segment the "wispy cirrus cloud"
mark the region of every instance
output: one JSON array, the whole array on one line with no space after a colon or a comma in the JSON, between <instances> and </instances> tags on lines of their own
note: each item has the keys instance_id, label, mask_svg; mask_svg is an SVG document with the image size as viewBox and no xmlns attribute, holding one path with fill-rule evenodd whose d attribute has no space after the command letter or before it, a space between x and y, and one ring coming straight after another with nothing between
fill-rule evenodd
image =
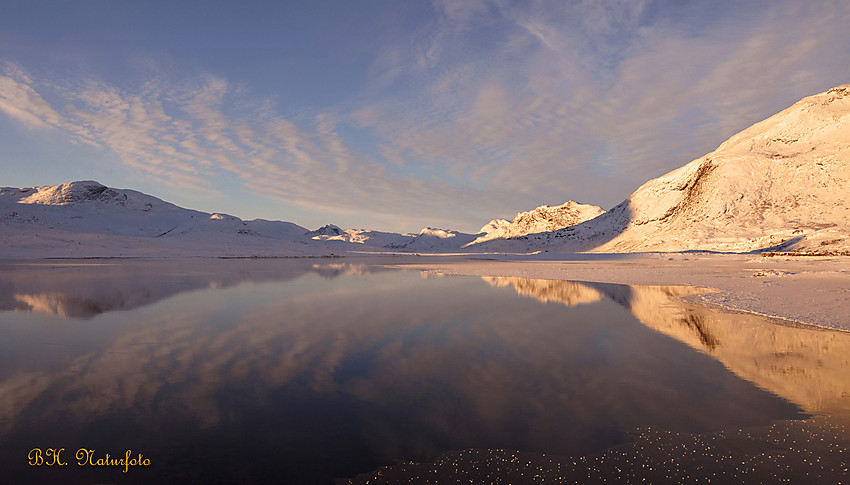
<instances>
[{"instance_id":1,"label":"wispy cirrus cloud","mask_svg":"<svg viewBox=\"0 0 850 485\"><path fill-rule=\"evenodd\" d=\"M0 81L18 120L32 126L63 131L74 140L85 139L114 153L125 166L148 178L175 188L223 195L214 181L221 178L236 178L243 189L271 199L335 213L372 213L380 217L401 209L409 214L426 211L439 213L443 196L456 200L470 199L468 191L440 180L424 181L414 176L388 170L384 163L355 148L339 133L339 115L333 112L320 112L297 123L267 109L268 103L245 97L226 80L214 75L183 83L148 82L134 90L120 89L104 82L91 80L74 84L43 83L21 74L16 78L3 76ZM38 91L49 91L51 96L62 101L63 108L53 108ZM452 217L452 210L442 210L444 216Z\"/></svg>"},{"instance_id":2,"label":"wispy cirrus cloud","mask_svg":"<svg viewBox=\"0 0 850 485\"><path fill-rule=\"evenodd\" d=\"M396 67L402 81L416 85L419 89L394 98L381 98L366 108L368 119L355 118L379 134L387 153L404 153L417 163L451 175L472 186L503 194L503 203L492 211L505 216L515 209L572 198L611 207L644 181L682 165L711 150L732 134L806 96L850 80L847 22L850 10L846 2L827 0L804 4L789 2L772 3L770 7L730 5L730 17L707 8L681 7L681 12L657 2L587 2L531 2L519 5L488 1L489 10L478 8L442 17L429 41L440 45L431 49L440 51L477 47L477 55L445 57L423 78L411 67ZM467 36L487 31L490 36L484 54ZM414 44L409 55L396 55L397 59L414 59L425 49ZM450 1L437 10L451 12ZM494 24L501 35L491 35Z\"/></svg>"},{"instance_id":3,"label":"wispy cirrus cloud","mask_svg":"<svg viewBox=\"0 0 850 485\"><path fill-rule=\"evenodd\" d=\"M3 75L0 75L0 111L27 126L33 128L41 128L58 127L63 123L63 117L52 108L31 86L32 80L19 65L6 63L3 70Z\"/></svg>"}]
</instances>

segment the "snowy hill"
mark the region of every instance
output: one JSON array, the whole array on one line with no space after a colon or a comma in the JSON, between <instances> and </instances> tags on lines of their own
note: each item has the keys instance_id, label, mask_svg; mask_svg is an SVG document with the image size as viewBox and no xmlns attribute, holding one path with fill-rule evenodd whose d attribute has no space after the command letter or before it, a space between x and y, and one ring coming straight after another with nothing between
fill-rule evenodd
<instances>
[{"instance_id":1,"label":"snowy hill","mask_svg":"<svg viewBox=\"0 0 850 485\"><path fill-rule=\"evenodd\" d=\"M211 233L228 233L274 237L301 235L305 233L306 229L291 223L258 220L246 221L224 214L210 214L182 208L159 199L133 190L109 188L95 181L80 181L60 185L18 189L5 187L0 189L0 208L4 225L38 226L65 231L140 237L165 237L192 236Z\"/></svg>"},{"instance_id":2,"label":"snowy hill","mask_svg":"<svg viewBox=\"0 0 850 485\"><path fill-rule=\"evenodd\" d=\"M415 236L406 234L401 234L369 230L365 229L352 229L344 230L332 224L329 224L307 234L312 239L318 241L335 241L363 246L362 248L353 247L353 250L378 250L388 248L402 248L412 241Z\"/></svg>"},{"instance_id":3,"label":"snowy hill","mask_svg":"<svg viewBox=\"0 0 850 485\"><path fill-rule=\"evenodd\" d=\"M0 188L0 239L3 249L1 256L12 257L23 255L104 256L186 254L208 254L209 250L221 255L237 254L244 250L269 250L277 254L294 255L311 254L322 248L308 248L303 240L307 229L288 222L257 220L244 221L236 217L223 214L212 214L182 208L159 199L133 190L109 188L95 181L80 181L60 185L29 188Z\"/></svg>"},{"instance_id":4,"label":"snowy hill","mask_svg":"<svg viewBox=\"0 0 850 485\"><path fill-rule=\"evenodd\" d=\"M737 252L772 248L808 252L837 252L850 250L850 100L850 84L804 99L785 110L735 135L714 151L642 186L623 202L596 219L555 232L487 243L490 249L615 252L705 250Z\"/></svg>"},{"instance_id":5,"label":"snowy hill","mask_svg":"<svg viewBox=\"0 0 850 485\"><path fill-rule=\"evenodd\" d=\"M483 234L468 245L472 245L495 239L502 239L554 231L578 224L596 217L606 212L599 207L587 204L580 204L571 200L559 206L540 206L531 211L518 213L512 222L502 219L493 219L479 231Z\"/></svg>"},{"instance_id":6,"label":"snowy hill","mask_svg":"<svg viewBox=\"0 0 850 485\"><path fill-rule=\"evenodd\" d=\"M423 251L455 250L475 237L451 231L425 230L418 235L393 233L358 229L344 230L330 223L314 231L289 222L261 220L244 220L231 215L189 210L133 190L109 188L95 181L78 181L55 186L24 188L0 187L0 258L55 257L174 256L316 256L350 252Z\"/></svg>"},{"instance_id":7,"label":"snowy hill","mask_svg":"<svg viewBox=\"0 0 850 485\"><path fill-rule=\"evenodd\" d=\"M352 243L348 246L342 246L345 250L360 251L390 250L401 252L449 252L460 251L462 247L467 246L477 235L468 234L450 230L426 228L416 234L402 234L361 229L355 229L343 230L333 225L328 225L307 234L312 240L320 241Z\"/></svg>"},{"instance_id":8,"label":"snowy hill","mask_svg":"<svg viewBox=\"0 0 850 485\"><path fill-rule=\"evenodd\" d=\"M390 248L402 249L406 251L435 252L453 252L458 251L469 244L475 239L477 235L469 234L451 230L437 229L428 227L424 229L410 241L402 245L391 245Z\"/></svg>"}]
</instances>

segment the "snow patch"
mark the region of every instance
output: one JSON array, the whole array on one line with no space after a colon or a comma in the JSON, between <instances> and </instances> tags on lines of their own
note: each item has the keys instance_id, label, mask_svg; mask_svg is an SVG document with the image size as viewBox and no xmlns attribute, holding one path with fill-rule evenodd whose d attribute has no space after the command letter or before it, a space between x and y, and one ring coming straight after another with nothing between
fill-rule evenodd
<instances>
[{"instance_id":1,"label":"snow patch","mask_svg":"<svg viewBox=\"0 0 850 485\"><path fill-rule=\"evenodd\" d=\"M210 220L219 221L234 221L243 222L240 218L233 216L225 214L217 213L212 213L209 218Z\"/></svg>"}]
</instances>

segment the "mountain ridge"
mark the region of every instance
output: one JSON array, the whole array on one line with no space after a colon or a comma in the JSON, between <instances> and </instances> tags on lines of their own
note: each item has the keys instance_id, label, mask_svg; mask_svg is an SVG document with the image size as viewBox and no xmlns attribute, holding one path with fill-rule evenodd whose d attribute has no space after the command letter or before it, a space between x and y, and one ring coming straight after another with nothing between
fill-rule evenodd
<instances>
[{"instance_id":1,"label":"mountain ridge","mask_svg":"<svg viewBox=\"0 0 850 485\"><path fill-rule=\"evenodd\" d=\"M847 188L850 184L850 85L843 85L803 99L790 107L734 135L712 152L642 185L624 201L593 220L546 234L485 243L491 249L529 251L577 252L582 251L600 252L693 251L746 252L760 250L782 250L815 253L844 252L850 250L850 207Z\"/></svg>"},{"instance_id":2,"label":"mountain ridge","mask_svg":"<svg viewBox=\"0 0 850 485\"><path fill-rule=\"evenodd\" d=\"M598 216L606 212L600 207L588 204L581 204L571 200L558 206L542 205L530 211L519 212L511 222L504 219L493 219L479 230L483 235L463 247L467 247L495 239L503 239L537 233L549 232L575 225Z\"/></svg>"},{"instance_id":3,"label":"mountain ridge","mask_svg":"<svg viewBox=\"0 0 850 485\"><path fill-rule=\"evenodd\" d=\"M427 227L418 234L398 234L367 230L343 230L331 224L312 231L291 222L240 219L234 216L186 209L131 189L113 189L91 180L31 188L0 188L0 256L15 257L16 249L38 246L43 252L66 255L143 253L152 254L163 248L189 254L196 248L203 254L324 255L347 251L498 252L669 252L692 251L742 252L775 250L825 254L850 252L850 117L850 83L803 99L786 109L730 137L715 150L642 185L625 200L607 212L598 207L569 201L561 206L540 206L533 210L518 213L514 220L493 219L477 235ZM106 238L119 243L116 250Z\"/></svg>"}]
</instances>

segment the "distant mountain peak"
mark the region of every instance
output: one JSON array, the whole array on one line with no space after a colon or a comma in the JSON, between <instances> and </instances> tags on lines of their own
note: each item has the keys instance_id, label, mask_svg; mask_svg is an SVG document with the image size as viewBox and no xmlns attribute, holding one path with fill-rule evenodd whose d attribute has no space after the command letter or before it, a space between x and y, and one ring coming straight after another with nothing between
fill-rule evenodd
<instances>
[{"instance_id":1,"label":"distant mountain peak","mask_svg":"<svg viewBox=\"0 0 850 485\"><path fill-rule=\"evenodd\" d=\"M43 186L20 190L28 195L21 198L18 202L24 204L61 205L67 205L95 200L111 199L118 195L117 191L112 190L96 181L88 180L83 181L76 181L54 186Z\"/></svg>"},{"instance_id":2,"label":"distant mountain peak","mask_svg":"<svg viewBox=\"0 0 850 485\"><path fill-rule=\"evenodd\" d=\"M542 205L530 211L518 213L511 222L504 219L494 219L480 229L483 234L469 244L469 246L495 239L503 239L559 230L594 218L606 212L599 207L587 204L582 204L570 200L559 206Z\"/></svg>"},{"instance_id":3,"label":"distant mountain peak","mask_svg":"<svg viewBox=\"0 0 850 485\"><path fill-rule=\"evenodd\" d=\"M339 227L333 224L327 224L316 230L308 232L307 235L312 237L321 236L327 236L332 237L341 236L346 233Z\"/></svg>"},{"instance_id":4,"label":"distant mountain peak","mask_svg":"<svg viewBox=\"0 0 850 485\"><path fill-rule=\"evenodd\" d=\"M418 236L434 237L442 239L450 238L455 237L459 234L457 231L442 229L438 228L426 227L421 230Z\"/></svg>"}]
</instances>

